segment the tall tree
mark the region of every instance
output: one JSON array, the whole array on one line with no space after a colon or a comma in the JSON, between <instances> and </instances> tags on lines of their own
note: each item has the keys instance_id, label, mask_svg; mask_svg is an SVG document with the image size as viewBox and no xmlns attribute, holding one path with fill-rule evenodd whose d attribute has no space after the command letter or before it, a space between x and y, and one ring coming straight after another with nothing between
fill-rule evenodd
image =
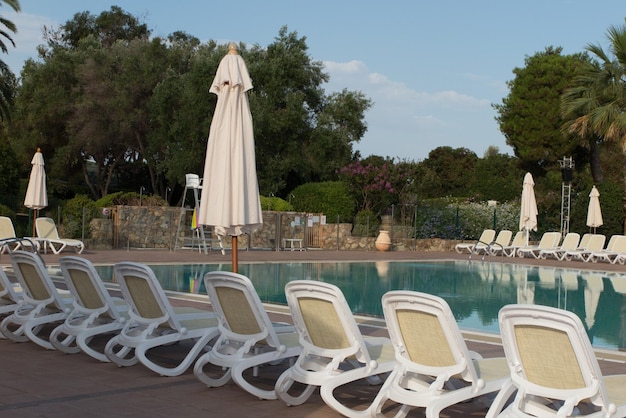
<instances>
[{"instance_id":1,"label":"tall tree","mask_svg":"<svg viewBox=\"0 0 626 418\"><path fill-rule=\"evenodd\" d=\"M609 50L605 51L600 45L590 44L586 48L598 62L585 66L583 75L576 78L576 85L563 96L563 113L571 118L566 125L567 130L585 140L615 142L620 145L624 156L626 157L626 25L612 26L608 29ZM624 194L623 199L623 218L626 218L626 164L624 164L622 177ZM624 229L626 233L626 223Z\"/></svg>"},{"instance_id":2,"label":"tall tree","mask_svg":"<svg viewBox=\"0 0 626 418\"><path fill-rule=\"evenodd\" d=\"M447 146L441 146L430 151L428 157L421 162L428 174L423 178L424 182L420 187L422 196L427 197L456 196L454 197L468 197L468 178L472 178L475 166L478 160L478 158L474 152L466 148L454 148Z\"/></svg>"},{"instance_id":3,"label":"tall tree","mask_svg":"<svg viewBox=\"0 0 626 418\"><path fill-rule=\"evenodd\" d=\"M16 83L15 76L4 60L0 60L0 120L9 120L11 115L11 109L13 105L16 88ZM11 21L0 15L0 49L4 54L8 53L7 41L15 48L15 43L10 33L17 33L16 25ZM3 2L17 12L20 12L21 8L18 0L1 0L0 5L1 7Z\"/></svg>"},{"instance_id":4,"label":"tall tree","mask_svg":"<svg viewBox=\"0 0 626 418\"><path fill-rule=\"evenodd\" d=\"M546 170L558 170L557 162L565 156L573 156L577 162L586 159L587 153L579 147L577 142L562 135L561 131L562 121L560 113L560 104L561 96L566 89L572 86L573 80L585 61L581 54L561 56L562 48L548 47L543 51L525 59L525 68L514 68L515 78L507 83L510 90L509 95L503 99L502 103L493 106L497 112L496 119L508 145L512 147L523 169L530 172L536 177L544 177Z\"/></svg>"}]
</instances>

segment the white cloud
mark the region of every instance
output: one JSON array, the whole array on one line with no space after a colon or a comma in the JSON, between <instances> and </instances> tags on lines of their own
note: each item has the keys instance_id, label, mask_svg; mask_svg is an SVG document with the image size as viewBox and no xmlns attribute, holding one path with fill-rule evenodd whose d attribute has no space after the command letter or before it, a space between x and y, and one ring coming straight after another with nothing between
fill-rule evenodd
<instances>
[{"instance_id":1,"label":"white cloud","mask_svg":"<svg viewBox=\"0 0 626 418\"><path fill-rule=\"evenodd\" d=\"M366 115L368 131L360 143L355 146L364 157L371 154L419 160L425 158L431 150L439 146L466 147L481 155L488 146L497 145L503 153L507 151L503 138L494 126L494 113L489 99L476 97L453 90L429 91L418 91L405 82L392 80L384 74L369 71L367 65L360 61L352 61L344 63L325 61L325 69L330 75L330 80L326 87L328 91L339 91L345 88L360 91L373 101L373 105ZM472 75L477 82L484 83L488 78Z\"/></svg>"}]
</instances>

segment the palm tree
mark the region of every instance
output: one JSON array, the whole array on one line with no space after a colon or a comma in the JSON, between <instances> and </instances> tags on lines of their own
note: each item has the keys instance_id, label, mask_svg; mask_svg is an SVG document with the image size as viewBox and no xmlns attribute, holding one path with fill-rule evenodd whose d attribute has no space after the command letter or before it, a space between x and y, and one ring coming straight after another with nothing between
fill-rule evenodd
<instances>
[{"instance_id":1,"label":"palm tree","mask_svg":"<svg viewBox=\"0 0 626 418\"><path fill-rule=\"evenodd\" d=\"M568 134L573 134L589 144L592 150L598 142L616 142L620 145L626 158L626 25L610 27L606 36L610 41L608 54L600 45L588 45L585 49L593 55L597 62L590 62L581 75L576 78L574 87L570 88L563 94L561 104L561 111L566 122L563 128ZM623 213L626 218L626 163L622 179L625 193L623 197Z\"/></svg>"},{"instance_id":2,"label":"palm tree","mask_svg":"<svg viewBox=\"0 0 626 418\"><path fill-rule=\"evenodd\" d=\"M0 119L5 120L10 119L10 112L13 102L16 87L15 76L4 61L0 59ZM16 33L17 29L14 23L0 15L0 50L4 53L8 53L8 48L5 41L9 41L14 48L15 44L11 36L11 32ZM0 7L4 3L18 13L21 9L19 0L0 0Z\"/></svg>"}]
</instances>

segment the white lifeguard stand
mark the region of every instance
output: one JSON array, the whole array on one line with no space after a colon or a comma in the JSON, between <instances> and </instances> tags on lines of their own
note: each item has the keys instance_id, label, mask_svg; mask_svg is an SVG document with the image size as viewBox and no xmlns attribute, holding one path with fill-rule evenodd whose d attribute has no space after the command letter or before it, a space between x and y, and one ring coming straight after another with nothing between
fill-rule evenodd
<instances>
[{"instance_id":1,"label":"white lifeguard stand","mask_svg":"<svg viewBox=\"0 0 626 418\"><path fill-rule=\"evenodd\" d=\"M177 244L181 239L181 233L183 232L185 223L182 218L187 218L184 216L189 209L197 214L199 207L200 192L202 188L202 179L197 174L189 173L185 175L185 185L181 208L181 217L178 226L176 242ZM208 252L208 248L203 225L197 223L192 233L191 247L194 248L195 241L197 238L199 253L203 250L206 255ZM188 191L193 191L194 205L193 209L184 208ZM182 238L184 248L184 235Z\"/></svg>"}]
</instances>

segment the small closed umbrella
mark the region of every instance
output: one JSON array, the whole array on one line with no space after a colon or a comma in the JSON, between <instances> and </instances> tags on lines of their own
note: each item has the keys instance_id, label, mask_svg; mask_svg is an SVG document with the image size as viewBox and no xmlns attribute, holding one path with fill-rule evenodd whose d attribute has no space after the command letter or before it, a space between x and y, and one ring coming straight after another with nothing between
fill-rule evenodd
<instances>
[{"instance_id":1,"label":"small closed umbrella","mask_svg":"<svg viewBox=\"0 0 626 418\"><path fill-rule=\"evenodd\" d=\"M36 236L35 220L37 217L39 210L45 208L48 204L45 167L43 156L40 149L38 148L31 161L32 167L25 197L24 206L28 208L33 209L34 213L33 220L33 236Z\"/></svg>"},{"instance_id":2,"label":"small closed umbrella","mask_svg":"<svg viewBox=\"0 0 626 418\"><path fill-rule=\"evenodd\" d=\"M217 102L210 128L205 161L203 187L197 220L197 224L213 226L217 236L232 236L232 270L238 272L238 256L237 237L244 234L250 234L262 226L262 217L256 167L252 117L246 92L252 88L252 83L244 60L238 55L236 44L230 43L227 55L221 60L209 91L217 95Z\"/></svg>"},{"instance_id":3,"label":"small closed umbrella","mask_svg":"<svg viewBox=\"0 0 626 418\"><path fill-rule=\"evenodd\" d=\"M587 217L587 226L593 229L595 235L597 228L603 225L603 221L599 199L600 194L595 185L594 185L589 195L589 201Z\"/></svg>"},{"instance_id":4,"label":"small closed umbrella","mask_svg":"<svg viewBox=\"0 0 626 418\"><path fill-rule=\"evenodd\" d=\"M534 181L532 175L527 172L524 178L521 200L521 205L519 231L526 231L526 239L528 245L529 234L531 230L537 231L537 213L538 215L536 200L534 190Z\"/></svg>"}]
</instances>

